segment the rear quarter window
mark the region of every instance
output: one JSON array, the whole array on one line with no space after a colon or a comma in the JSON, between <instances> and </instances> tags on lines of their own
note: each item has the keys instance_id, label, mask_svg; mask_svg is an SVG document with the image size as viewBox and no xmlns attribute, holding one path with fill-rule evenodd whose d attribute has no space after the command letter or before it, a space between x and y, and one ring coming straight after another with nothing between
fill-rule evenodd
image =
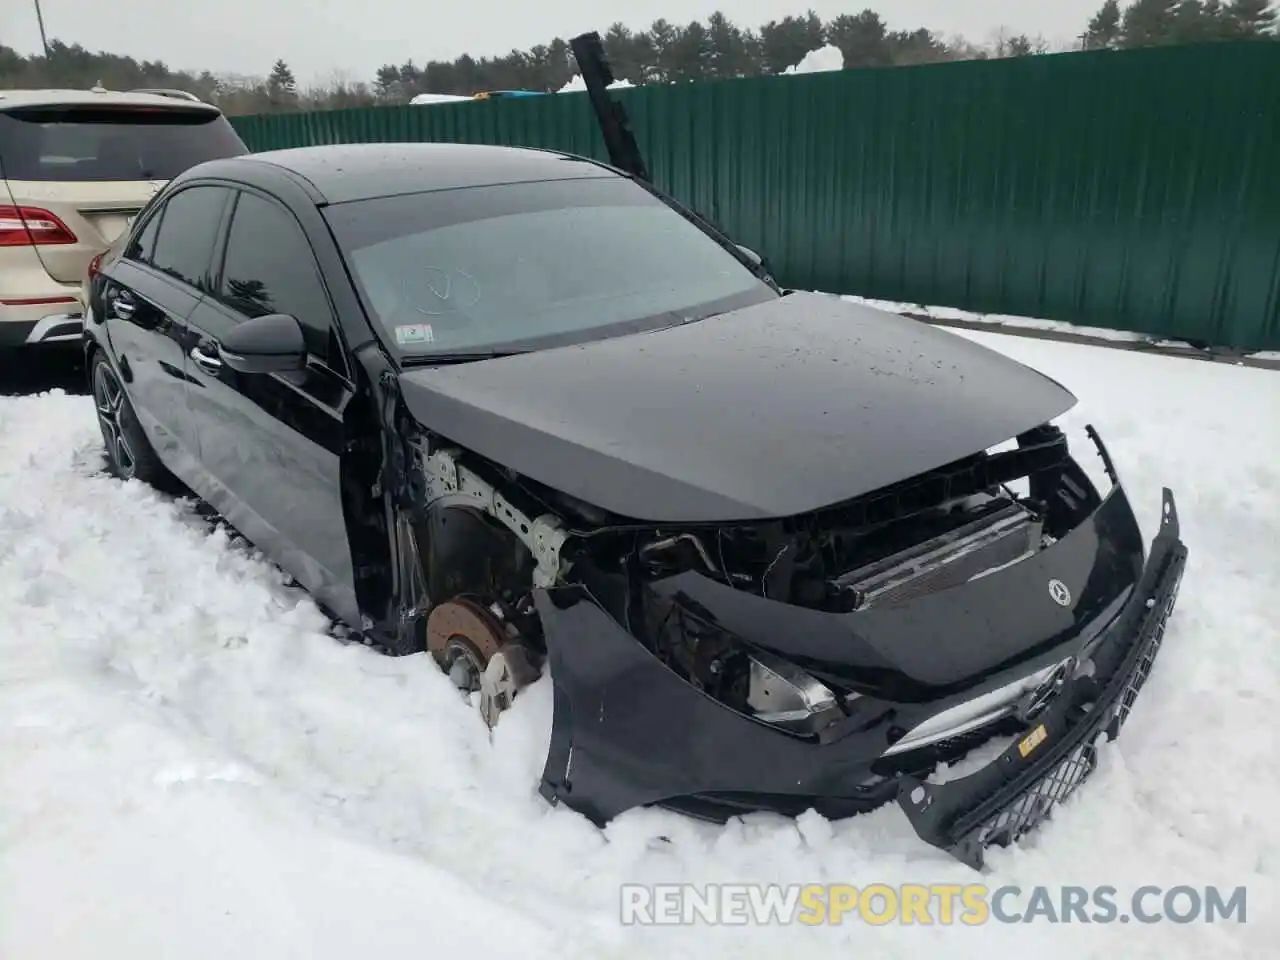
<instances>
[{"instance_id":1,"label":"rear quarter window","mask_svg":"<svg viewBox=\"0 0 1280 960\"><path fill-rule=\"evenodd\" d=\"M67 107L18 108L0 113L0 162L5 177L13 180L62 182L168 180L203 161L241 155L249 151L224 116L211 110L174 107Z\"/></svg>"}]
</instances>

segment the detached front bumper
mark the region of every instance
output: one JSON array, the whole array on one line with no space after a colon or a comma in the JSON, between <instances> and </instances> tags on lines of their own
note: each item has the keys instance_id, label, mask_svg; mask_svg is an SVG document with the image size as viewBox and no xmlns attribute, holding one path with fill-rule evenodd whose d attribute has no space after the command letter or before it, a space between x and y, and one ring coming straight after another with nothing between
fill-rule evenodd
<instances>
[{"instance_id":1,"label":"detached front bumper","mask_svg":"<svg viewBox=\"0 0 1280 960\"><path fill-rule=\"evenodd\" d=\"M1133 575L1105 618L1081 624L1082 631L1055 640L1034 660L1037 668L1060 661L1068 648L1077 661L1070 677L1007 752L972 775L943 785L927 784L913 775L884 773L885 727L938 713L940 706L861 699L871 714L851 714L844 730L824 743L797 736L728 708L672 672L579 586L558 587L534 593L546 638L554 695L554 722L540 792L551 803L563 803L600 825L633 807L657 804L719 819L738 813L769 810L794 816L810 808L833 819L870 810L896 798L921 838L979 869L985 847L1012 843L1042 822L1094 769L1100 738L1116 736L1151 668L1176 598L1186 558L1172 493L1165 491L1162 524L1143 565L1136 524L1119 487L1093 519L1114 528L1086 525L1078 540L1061 543L1092 580L1129 568ZM986 620L1020 613L1004 596L984 608ZM976 583L976 591L1004 589L993 578ZM1043 584L1035 561L1026 561L1026 575ZM1097 531L1109 529L1115 537L1100 549ZM955 695L963 701L982 692L976 689Z\"/></svg>"},{"instance_id":2,"label":"detached front bumper","mask_svg":"<svg viewBox=\"0 0 1280 960\"><path fill-rule=\"evenodd\" d=\"M900 782L899 803L921 838L976 869L982 869L986 847L1011 845L1048 818L1096 769L1100 743L1117 737L1151 671L1176 602L1188 552L1180 537L1180 528L1173 494L1167 488L1163 495L1162 525L1153 542L1145 571L1127 605L1091 658L1092 671L1064 688L1036 723L995 761L969 776L935 786L909 777Z\"/></svg>"}]
</instances>

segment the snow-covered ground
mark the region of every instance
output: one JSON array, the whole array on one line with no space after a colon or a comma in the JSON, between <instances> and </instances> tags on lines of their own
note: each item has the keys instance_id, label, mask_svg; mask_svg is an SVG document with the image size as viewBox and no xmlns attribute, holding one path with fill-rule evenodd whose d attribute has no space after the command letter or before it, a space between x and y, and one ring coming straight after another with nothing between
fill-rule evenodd
<instances>
[{"instance_id":1,"label":"snow-covered ground","mask_svg":"<svg viewBox=\"0 0 1280 960\"><path fill-rule=\"evenodd\" d=\"M880 300L844 294L841 299L892 312L943 323L978 324L996 331L1016 333L1043 332L1069 335L1073 338L1114 343L1140 344L1151 347L1180 349L1191 347L1187 342L1138 332L1073 324L1063 321L995 314L978 313L953 307ZM1256 360L1275 361L1280 360L1280 351L1253 351L1248 355Z\"/></svg>"},{"instance_id":2,"label":"snow-covered ground","mask_svg":"<svg viewBox=\"0 0 1280 960\"><path fill-rule=\"evenodd\" d=\"M1070 333L1116 343L1137 342L1164 344L1173 342L1150 337L1144 334L1116 329L1081 326L1059 321L1023 317L976 313L951 307L879 300L844 294L841 299L887 311L940 321L956 321L987 324L993 327L1004 327L1017 331L1048 331Z\"/></svg>"},{"instance_id":3,"label":"snow-covered ground","mask_svg":"<svg viewBox=\"0 0 1280 960\"><path fill-rule=\"evenodd\" d=\"M1272 730L1280 703L1280 373L1087 346L964 332L1070 385L1083 400L1067 424L1095 423L1110 446L1149 538L1158 518L1161 485L1174 487L1192 557L1166 647L1121 741L1105 751L1099 775L1024 849L991 852L988 885L1110 884L1123 894L1145 884L1248 886L1248 923L1059 925L622 928L617 885L629 881L966 883L975 875L917 840L896 808L841 823L759 817L718 829L657 811L634 812L600 832L569 811L548 809L535 792L552 715L546 680L522 695L492 737L425 657L395 660L329 639L323 616L266 563L205 525L188 505L100 476L99 439L89 399L58 394L0 399L0 903L0 959L89 958L383 958L435 956L732 958L774 956L987 957L1030 951L1038 958L1276 956L1280 773Z\"/></svg>"}]
</instances>

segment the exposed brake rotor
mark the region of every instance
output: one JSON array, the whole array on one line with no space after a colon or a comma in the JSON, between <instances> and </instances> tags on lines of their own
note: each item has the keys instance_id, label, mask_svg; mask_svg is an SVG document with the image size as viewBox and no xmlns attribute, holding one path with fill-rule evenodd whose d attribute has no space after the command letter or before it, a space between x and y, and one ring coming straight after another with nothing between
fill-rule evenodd
<instances>
[{"instance_id":1,"label":"exposed brake rotor","mask_svg":"<svg viewBox=\"0 0 1280 960\"><path fill-rule=\"evenodd\" d=\"M465 694L480 691L480 711L487 725L492 728L503 710L507 709L518 690L537 679L539 671L532 663L516 629L477 601L467 598L457 598L440 604L429 615L426 629L428 650L458 688Z\"/></svg>"},{"instance_id":2,"label":"exposed brake rotor","mask_svg":"<svg viewBox=\"0 0 1280 960\"><path fill-rule=\"evenodd\" d=\"M507 639L505 630L494 614L472 599L459 598L441 603L432 610L427 623L427 646L442 668L448 670L454 657L465 652L474 656L476 666L481 670Z\"/></svg>"}]
</instances>

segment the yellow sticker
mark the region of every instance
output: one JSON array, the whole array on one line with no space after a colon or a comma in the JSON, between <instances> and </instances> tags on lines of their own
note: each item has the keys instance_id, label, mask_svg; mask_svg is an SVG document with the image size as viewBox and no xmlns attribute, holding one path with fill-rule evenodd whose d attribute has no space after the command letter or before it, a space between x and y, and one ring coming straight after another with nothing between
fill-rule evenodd
<instances>
[{"instance_id":1,"label":"yellow sticker","mask_svg":"<svg viewBox=\"0 0 1280 960\"><path fill-rule=\"evenodd\" d=\"M1024 759L1029 755L1047 739L1047 731L1045 726L1041 724L1019 742L1018 747L1021 755Z\"/></svg>"}]
</instances>

